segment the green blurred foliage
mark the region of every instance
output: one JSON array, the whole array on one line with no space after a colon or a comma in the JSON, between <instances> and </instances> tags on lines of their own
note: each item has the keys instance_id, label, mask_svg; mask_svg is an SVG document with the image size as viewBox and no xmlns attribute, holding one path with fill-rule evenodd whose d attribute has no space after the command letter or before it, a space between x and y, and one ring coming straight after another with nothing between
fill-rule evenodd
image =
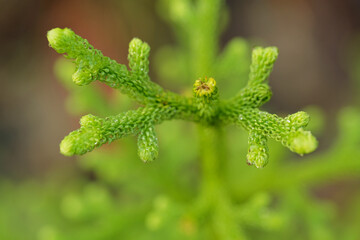
<instances>
[{"instance_id":1,"label":"green blurred foliage","mask_svg":"<svg viewBox=\"0 0 360 240\"><path fill-rule=\"evenodd\" d=\"M354 240L359 239L360 205L360 193L356 188L344 205L317 197L313 189L341 180L359 181L360 165L360 107L355 103L342 109L338 114L337 136L330 146L302 159L297 158L279 143L269 142L271 150L270 163L264 170L246 166L247 134L232 127L226 129L227 162L223 174L231 199L221 199L213 217L202 214L203 200L196 198L201 180L199 175L198 150L195 124L178 121L166 122L156 128L160 144L159 159L150 164L145 164L138 159L136 143L133 138L122 139L105 148L99 149L77 159L82 174L65 179L60 173L41 181L14 183L0 178L0 239L13 240L35 239L40 240L174 239L234 239L231 234L237 227L237 239L339 239ZM232 40L219 55L218 62L205 64L206 59L198 59L189 52L187 37L204 28L214 27L219 20L224 27L227 20L226 12L207 26L201 26L202 21L185 18L191 11L191 1L163 1L159 6L160 11L169 13L165 18L173 24L178 41L178 46L166 46L157 52L154 60L159 79L166 86L167 82L175 83L185 93L198 69L216 66L211 70L214 77L218 80L219 90L223 96L231 96L245 84L249 70L251 48L248 41L238 38ZM102 116L115 114L132 106L128 98L110 89L105 89L95 85L80 87L72 84L71 78L74 68L72 63L61 58L56 62L55 73L69 93L66 103L67 110L72 114L94 113ZM305 109L312 116L310 128L315 134L322 135L326 119L320 108L312 106ZM360 73L357 68L360 64L360 54L350 62L354 67L350 69L356 87L360 81ZM207 45L198 47L215 50L211 54L216 54L216 44L210 41ZM214 238L216 231L228 233L227 238ZM216 223L209 227L208 221ZM224 216L225 211L232 216Z\"/></svg>"}]
</instances>

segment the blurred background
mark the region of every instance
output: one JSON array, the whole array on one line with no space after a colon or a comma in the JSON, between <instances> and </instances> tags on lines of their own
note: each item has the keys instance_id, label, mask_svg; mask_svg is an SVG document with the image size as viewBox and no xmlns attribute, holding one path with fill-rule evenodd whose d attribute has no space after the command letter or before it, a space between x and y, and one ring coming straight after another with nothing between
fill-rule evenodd
<instances>
[{"instance_id":1,"label":"blurred background","mask_svg":"<svg viewBox=\"0 0 360 240\"><path fill-rule=\"evenodd\" d=\"M59 144L65 135L78 127L79 115L70 115L64 105L69 93L57 79L54 73L54 65L59 55L47 45L46 32L55 27L69 27L106 55L122 63L127 63L128 42L135 36L149 43L152 52L150 64L155 53L161 46L175 43L175 38L170 27L160 15L155 0L105 0L101 1L89 0L0 0L0 182L7 182L14 189L20 187L25 182L33 181L48 182L54 175L59 176L70 185L72 176L83 175L92 180L91 172L80 170L75 158L63 157L59 152ZM356 100L356 90L354 76L354 63L359 56L360 34L360 0L331 0L327 1L303 0L288 1L284 0L252 1L226 0L229 15L228 26L222 35L220 44L222 48L233 37L239 36L264 46L278 46L280 54L270 79L273 96L267 107L274 113L292 113L314 104L323 110L324 117L323 130L319 137L320 146L318 151L326 151L339 135L336 117L338 111ZM316 191L323 198L336 201L345 201L360 182L358 178L350 181L338 181L324 186ZM153 80L157 82L157 74L152 68L151 75ZM176 89L176 84L167 83L169 88ZM105 95L109 89L103 88ZM339 200L339 195L346 196Z\"/></svg>"}]
</instances>

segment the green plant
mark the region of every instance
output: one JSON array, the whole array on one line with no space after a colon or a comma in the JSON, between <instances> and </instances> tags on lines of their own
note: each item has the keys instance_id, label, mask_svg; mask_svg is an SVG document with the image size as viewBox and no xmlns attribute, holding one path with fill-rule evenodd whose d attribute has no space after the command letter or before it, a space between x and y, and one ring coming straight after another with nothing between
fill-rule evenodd
<instances>
[{"instance_id":1,"label":"green plant","mask_svg":"<svg viewBox=\"0 0 360 240\"><path fill-rule=\"evenodd\" d=\"M56 28L48 32L49 45L58 52L73 60L77 68L72 77L75 84L83 86L98 80L126 94L142 105L138 109L103 118L92 115L86 115L80 119L81 128L69 134L60 144L60 152L67 156L84 154L104 144L129 135L138 135L138 154L144 162L152 161L158 156L159 148L154 126L167 120L180 119L198 123L203 178L198 198L191 210L190 219L194 217L199 218L211 214L213 221L209 224L219 239L242 239L244 235L237 226L237 221L232 211L233 205L221 172L221 165L225 155L223 127L230 124L242 126L249 132L247 163L262 169L268 162L267 138L274 139L300 155L311 152L317 148L317 142L310 132L304 130L309 121L309 116L303 111L282 118L258 109L271 98L271 92L267 81L279 52L275 47L262 48L258 47L253 50L248 83L235 96L227 100L220 99L217 84L213 77L205 77L215 75L221 82L221 74L231 76L231 69L226 69L233 52L228 50L224 56L217 57L215 38L218 33L216 21L221 18L219 12L221 1L214 0L209 2L199 0L193 8L189 7L192 3L186 1L182 3L174 1L174 4L184 4L180 16L175 15L175 19L185 32L191 29L197 32L187 32L188 49L193 58L189 67L190 76L199 75L193 86L193 97L182 96L164 89L150 80L148 73L150 46L136 38L130 42L128 59L130 71L126 67L103 55L100 51L95 49L85 40L68 28L62 29ZM150 218L149 226L156 226L156 220ZM204 24L210 15L213 22ZM234 41L228 47L234 47Z\"/></svg>"},{"instance_id":2,"label":"green plant","mask_svg":"<svg viewBox=\"0 0 360 240\"><path fill-rule=\"evenodd\" d=\"M138 135L139 156L144 162L154 160L158 154L158 145L155 133L154 126L166 120L180 119L198 122L201 126L220 128L228 124L235 124L243 126L249 133L249 144L248 163L259 168L265 166L268 161L268 148L266 142L268 137L280 142L294 152L301 154L312 152L317 147L317 140L308 132L303 129L309 123L309 116L304 112L299 112L284 118L261 111L257 109L271 98L271 92L266 82L278 54L277 48L254 48L248 84L236 96L229 100L219 100L218 91L214 78L202 77L195 81L193 89L194 98L184 97L172 92L166 91L150 80L148 75L149 69L149 58L150 47L138 39L134 39L130 42L128 59L131 72L126 67L102 55L100 51L95 49L86 41L67 28L63 29L56 28L48 32L48 38L50 45L58 52L75 61L77 70L72 77L75 84L86 85L96 80L100 81L127 94L144 106L139 109L104 118L88 115L81 118L81 128L73 132L63 140L60 145L61 153L68 156L76 154L80 155L90 151L97 147L128 135Z\"/></svg>"},{"instance_id":3,"label":"green plant","mask_svg":"<svg viewBox=\"0 0 360 240\"><path fill-rule=\"evenodd\" d=\"M100 51L95 49L86 41L69 29L54 29L48 32L48 39L51 47L68 58L73 59L76 65L76 70L72 77L76 85L85 85L98 80L128 95L143 106L135 110L104 118L88 115L80 119L81 128L68 135L60 144L61 152L65 155L80 155L90 151L97 147L128 135L138 135L138 152L141 159L146 162L154 160L158 155L158 144L154 126L166 120L181 119L198 123L203 178L199 195L189 214L189 220L193 225L193 218L200 219L209 214L212 220L207 225L219 239L241 239L246 236L237 226L236 216L232 211L237 207L233 205L221 172L221 165L225 155L223 127L229 124L239 125L249 131L249 147L247 157L247 163L261 169L268 163L267 137L280 142L294 152L301 154L312 152L317 146L317 141L309 132L302 129L309 123L309 116L303 111L284 118L259 110L260 106L267 102L272 97L267 81L279 52L275 47L263 48L257 47L253 51L248 84L234 96L227 100L219 100L219 92L215 79L210 75L221 76L221 71L211 70L211 66L220 70L225 67L229 60L229 56L217 57L215 42L211 41L216 37L216 22L209 28L201 25L210 13L214 20L219 18L218 9L220 1L207 2L199 0L197 8L184 19L197 19L200 26L193 28L203 33L196 38L191 35L189 47L196 61L189 71L204 77L198 78L193 86L193 97L187 97L165 90L149 79L149 58L150 46L138 39L133 39L130 44L128 56L130 71L126 67L102 55ZM149 228L156 228L159 209L149 218ZM251 220L251 213L245 213L245 221ZM166 197L159 206L167 205ZM234 54L228 50L227 55ZM255 206L254 212L259 211Z\"/></svg>"},{"instance_id":4,"label":"green plant","mask_svg":"<svg viewBox=\"0 0 360 240\"><path fill-rule=\"evenodd\" d=\"M333 201L320 199L312 193L312 189L335 180L357 179L360 171L359 130L360 113L357 106L348 107L340 111L338 119L339 134L332 146L298 161L288 161L295 156L271 139L280 135L280 141L295 152L304 153L315 147L315 139L302 128L308 121L307 113L300 112L283 119L259 110L260 105L269 100L271 94L266 80L278 53L275 48L254 48L252 64L250 61L250 43L240 38L232 39L223 51L219 51L217 40L226 22L225 5L219 0L162 0L160 4L161 15L172 25L177 37L177 44L160 49L153 59L161 85L168 85L170 81L185 89L192 88L194 93L180 95L166 91L149 80L134 63L141 63L147 73L149 47L139 40L131 41L130 48L130 70L105 57L68 29L53 31L71 38L59 45L66 46L68 57L75 58L80 71L72 63L61 58L55 63L55 73L69 93L66 104L68 111L75 115L91 113L105 118L88 115L81 119L82 127L64 139L61 149L67 155L83 153L115 138L127 135L138 135L138 148L132 137L115 141L108 147L93 151L77 158L80 169L73 174L61 172L43 180L26 183L16 183L0 180L0 239L14 240L31 239L45 240L186 239L357 239L360 234L357 225L359 221L359 194L356 188L346 206L336 207ZM79 87L69 81L74 70L76 83L86 84L98 77L113 87L118 87L139 103L135 104L117 91L110 92L105 98L97 86ZM313 120L310 127L320 135L322 126L321 115L316 109L309 109ZM262 169L246 167L246 153L251 164L260 167L266 164L268 158L266 137L271 151L270 164ZM159 152L158 160L148 165L136 160L136 148L142 160L153 160ZM156 127L160 145L155 144L154 124L171 118ZM244 131L234 130L233 125L240 125L249 131L250 139ZM263 117L274 121L269 125L257 124ZM117 119L124 129L110 128ZM120 74L121 85L109 72ZM288 128L288 119L295 128ZM262 56L270 64L260 61ZM157 91L162 94L152 97ZM161 100L168 99L167 105ZM251 81L247 82L249 72ZM193 121L197 122L195 131ZM130 108L137 109L126 112Z\"/></svg>"}]
</instances>

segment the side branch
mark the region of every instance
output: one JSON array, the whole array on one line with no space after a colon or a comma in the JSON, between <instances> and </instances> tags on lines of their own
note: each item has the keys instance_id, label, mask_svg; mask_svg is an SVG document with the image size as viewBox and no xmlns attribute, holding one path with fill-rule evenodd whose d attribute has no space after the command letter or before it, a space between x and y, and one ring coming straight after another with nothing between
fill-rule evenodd
<instances>
[{"instance_id":1,"label":"side branch","mask_svg":"<svg viewBox=\"0 0 360 240\"><path fill-rule=\"evenodd\" d=\"M250 72L249 77L248 86L252 86L257 85L262 83L266 83L267 80L269 76L272 71L274 64L278 56L278 49L275 47L269 47L265 48L257 47L253 50L252 55L252 62L250 66Z\"/></svg>"},{"instance_id":2,"label":"side branch","mask_svg":"<svg viewBox=\"0 0 360 240\"><path fill-rule=\"evenodd\" d=\"M285 118L281 118L276 115L265 112L255 108L242 107L238 109L232 109L232 111L222 111L222 119L227 122L236 124L241 126L250 132L254 132L261 133L265 137L271 138L281 143L292 151L301 155L304 154L309 153L315 150L317 146L317 141L310 131L306 131L302 128L306 127L309 121L309 116L304 112L300 112L290 115Z\"/></svg>"},{"instance_id":3,"label":"side branch","mask_svg":"<svg viewBox=\"0 0 360 240\"><path fill-rule=\"evenodd\" d=\"M148 126L158 124L166 120L169 120L176 117L179 112L176 108L168 106L164 106L162 107L145 107L119 114L119 115L102 118L91 115L87 115L81 118L80 122L81 128L74 131L64 138L60 145L60 149L61 153L67 156L77 155L81 155L93 150L96 147L98 147L106 143L110 143L115 140L129 135L133 135L137 134L144 129L148 128Z\"/></svg>"},{"instance_id":4,"label":"side branch","mask_svg":"<svg viewBox=\"0 0 360 240\"><path fill-rule=\"evenodd\" d=\"M74 59L77 71L72 76L74 82L78 85L86 85L96 80L103 82L113 88L116 88L138 101L142 103L155 101L156 97L161 95L164 91L160 86L149 80L148 73L148 56L151 48L145 43L138 39L134 39L130 44L129 51L129 61L132 71L128 71L127 67L103 55L101 51L97 50L84 39L77 35L71 30L67 28L64 29L56 28L49 31L47 35L50 46L55 49L58 53L65 54L66 58Z\"/></svg>"}]
</instances>

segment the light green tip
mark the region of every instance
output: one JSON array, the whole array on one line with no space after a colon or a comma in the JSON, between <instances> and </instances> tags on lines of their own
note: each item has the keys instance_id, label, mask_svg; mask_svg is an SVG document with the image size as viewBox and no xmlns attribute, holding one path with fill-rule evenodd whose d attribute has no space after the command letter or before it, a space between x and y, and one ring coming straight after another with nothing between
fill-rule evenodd
<instances>
[{"instance_id":1,"label":"light green tip","mask_svg":"<svg viewBox=\"0 0 360 240\"><path fill-rule=\"evenodd\" d=\"M147 44L142 42L143 41L138 38L133 38L129 44L130 49L134 49L138 48L138 47L143 45L144 44L148 46Z\"/></svg>"},{"instance_id":2,"label":"light green tip","mask_svg":"<svg viewBox=\"0 0 360 240\"><path fill-rule=\"evenodd\" d=\"M267 64L268 63L274 63L277 58L279 53L278 48L274 47L269 47L263 48L261 47L257 47L253 50L252 55L253 61L265 60Z\"/></svg>"},{"instance_id":3,"label":"light green tip","mask_svg":"<svg viewBox=\"0 0 360 240\"><path fill-rule=\"evenodd\" d=\"M144 162L151 162L155 160L158 156L158 151L157 151L153 149L147 148L149 149L143 149L139 151L139 155L140 159Z\"/></svg>"},{"instance_id":4,"label":"light green tip","mask_svg":"<svg viewBox=\"0 0 360 240\"><path fill-rule=\"evenodd\" d=\"M129 44L129 54L134 55L138 58L144 57L145 56L143 55L148 56L150 51L150 46L145 42L144 42L138 38L133 38Z\"/></svg>"},{"instance_id":5,"label":"light green tip","mask_svg":"<svg viewBox=\"0 0 360 240\"><path fill-rule=\"evenodd\" d=\"M92 74L90 70L82 68L84 69L79 69L72 75L72 79L74 83L80 86L84 85L88 85L89 84L93 81L92 78Z\"/></svg>"},{"instance_id":6,"label":"light green tip","mask_svg":"<svg viewBox=\"0 0 360 240\"><path fill-rule=\"evenodd\" d=\"M64 53L66 52L66 48L71 42L75 36L75 34L71 29L67 28L62 29L60 28L55 28L47 32L47 38L49 42L49 45L53 48L59 53Z\"/></svg>"},{"instance_id":7,"label":"light green tip","mask_svg":"<svg viewBox=\"0 0 360 240\"><path fill-rule=\"evenodd\" d=\"M93 124L96 119L96 117L91 114L87 114L89 115L82 116L80 120L80 125L83 126L89 126Z\"/></svg>"},{"instance_id":8,"label":"light green tip","mask_svg":"<svg viewBox=\"0 0 360 240\"><path fill-rule=\"evenodd\" d=\"M74 145L72 140L70 138L66 137L65 137L60 144L60 153L66 156L73 156L75 153Z\"/></svg>"},{"instance_id":9,"label":"light green tip","mask_svg":"<svg viewBox=\"0 0 360 240\"><path fill-rule=\"evenodd\" d=\"M301 155L313 152L317 147L318 146L318 142L316 138L312 135L310 131L306 131L300 130L296 132L289 138L290 146L290 150L297 153Z\"/></svg>"},{"instance_id":10,"label":"light green tip","mask_svg":"<svg viewBox=\"0 0 360 240\"><path fill-rule=\"evenodd\" d=\"M296 128L306 127L308 124L310 120L310 119L309 115L306 112L300 111L296 113L288 116L288 117L285 118L286 122L286 124L292 124L290 125Z\"/></svg>"},{"instance_id":11,"label":"light green tip","mask_svg":"<svg viewBox=\"0 0 360 240\"><path fill-rule=\"evenodd\" d=\"M247 155L247 161L249 165L255 165L256 168L261 168L265 167L268 163L269 156L267 147L264 146L252 145L249 147L249 151Z\"/></svg>"},{"instance_id":12,"label":"light green tip","mask_svg":"<svg viewBox=\"0 0 360 240\"><path fill-rule=\"evenodd\" d=\"M158 143L154 128L153 126L150 127L142 130L138 137L138 152L140 159L144 162L150 162L155 160L158 156Z\"/></svg>"}]
</instances>

